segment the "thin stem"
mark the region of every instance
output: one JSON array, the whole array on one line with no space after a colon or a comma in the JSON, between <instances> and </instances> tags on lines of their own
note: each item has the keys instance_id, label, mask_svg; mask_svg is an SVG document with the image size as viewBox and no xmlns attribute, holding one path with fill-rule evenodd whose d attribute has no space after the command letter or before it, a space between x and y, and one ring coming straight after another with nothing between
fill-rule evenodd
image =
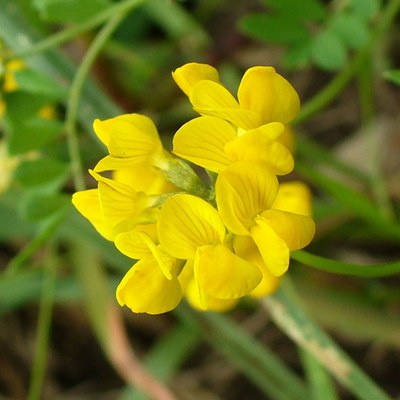
<instances>
[{"instance_id":1,"label":"thin stem","mask_svg":"<svg viewBox=\"0 0 400 400\"><path fill-rule=\"evenodd\" d=\"M33 362L31 378L28 396L27 397L28 400L38 400L42 398L41 395L46 368L48 353L49 340L51 328L51 319L54 302L57 264L54 252L54 243L48 244L45 268L45 280L43 285L40 306L35 354Z\"/></svg>"},{"instance_id":2,"label":"thin stem","mask_svg":"<svg viewBox=\"0 0 400 400\"><path fill-rule=\"evenodd\" d=\"M76 125L80 96L87 76L91 67L104 44L125 17L129 10L125 9L109 19L100 31L89 48L77 71L71 86L70 95L67 106L67 112L65 126L68 137L68 149L71 162L71 166L75 189L78 191L85 189L85 184L84 175L82 169L82 163L80 154L78 137L77 132ZM141 2L137 0L130 2L130 9Z\"/></svg>"},{"instance_id":3,"label":"thin stem","mask_svg":"<svg viewBox=\"0 0 400 400\"><path fill-rule=\"evenodd\" d=\"M280 290L274 295L263 299L262 303L269 312L275 322L294 342L314 356L339 382L358 398L362 400L390 400L390 397L381 390L347 355L306 313L293 287L288 279L283 280Z\"/></svg>"},{"instance_id":4,"label":"thin stem","mask_svg":"<svg viewBox=\"0 0 400 400\"><path fill-rule=\"evenodd\" d=\"M141 3L146 0L127 0L117 3L109 7L105 10L97 14L83 23L75 25L46 38L35 44L27 48L15 51L5 59L7 60L17 58L25 58L45 51L67 42L82 33L90 30L100 25L114 15L124 12Z\"/></svg>"},{"instance_id":5,"label":"thin stem","mask_svg":"<svg viewBox=\"0 0 400 400\"><path fill-rule=\"evenodd\" d=\"M294 123L297 124L301 123L307 120L334 100L347 85L350 80L359 69L362 64L369 55L372 49L391 25L400 8L400 0L391 0L388 3L382 14L381 18L368 44L357 52L351 63L338 74L324 89L320 91L310 100L304 104Z\"/></svg>"},{"instance_id":6,"label":"thin stem","mask_svg":"<svg viewBox=\"0 0 400 400\"><path fill-rule=\"evenodd\" d=\"M337 274L355 276L367 278L373 278L382 277L400 274L400 260L392 263L361 265L353 264L326 258L309 253L303 250L299 250L291 253L291 258L306 265L320 270Z\"/></svg>"}]
</instances>

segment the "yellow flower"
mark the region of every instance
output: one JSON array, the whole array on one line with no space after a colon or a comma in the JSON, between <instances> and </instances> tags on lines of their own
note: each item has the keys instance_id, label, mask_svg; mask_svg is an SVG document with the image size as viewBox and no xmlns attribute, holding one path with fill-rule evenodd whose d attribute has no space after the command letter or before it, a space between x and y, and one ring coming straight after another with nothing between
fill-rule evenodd
<instances>
[{"instance_id":1,"label":"yellow flower","mask_svg":"<svg viewBox=\"0 0 400 400\"><path fill-rule=\"evenodd\" d=\"M227 245L225 227L216 209L205 201L195 196L184 194L178 194L168 198L163 205L160 212L158 224L160 242L165 250L175 258L193 261L193 275L196 282L198 296L203 309L208 309L208 299L219 299L226 300L237 299L250 293L261 281L261 273L257 267L234 254Z\"/></svg>"},{"instance_id":2,"label":"yellow flower","mask_svg":"<svg viewBox=\"0 0 400 400\"><path fill-rule=\"evenodd\" d=\"M157 129L151 119L143 115L137 114L125 114L102 121L98 119L95 120L93 126L95 132L99 138L108 149L109 155L99 161L94 170L98 172L110 170L115 170L128 167L139 164L145 164L153 166L164 165L166 156Z\"/></svg>"},{"instance_id":3,"label":"yellow flower","mask_svg":"<svg viewBox=\"0 0 400 400\"><path fill-rule=\"evenodd\" d=\"M175 81L188 96L195 110L203 115L213 116L224 119L245 130L253 129L270 122L280 122L284 124L290 123L298 113L300 105L299 97L291 84L270 66L258 66L247 69L240 83L237 94L237 100L219 81L218 74L215 69L205 64L190 63L178 68L173 74Z\"/></svg>"},{"instance_id":4,"label":"yellow flower","mask_svg":"<svg viewBox=\"0 0 400 400\"><path fill-rule=\"evenodd\" d=\"M99 233L109 240L113 240L117 234L131 230L139 224L155 222L158 210L155 206L158 200L157 197L149 196L143 192L138 192L126 185L104 177L92 171L92 174L98 182L98 189L91 189L75 193L72 198L72 202L79 212L90 221Z\"/></svg>"},{"instance_id":5,"label":"yellow flower","mask_svg":"<svg viewBox=\"0 0 400 400\"><path fill-rule=\"evenodd\" d=\"M278 190L279 186L276 176L271 173L265 163L259 162L241 162L232 165L220 173L216 182L216 198L219 212L223 221L228 229L236 235L247 235L251 236L258 248L265 264L272 275L279 276L285 273L289 265L290 251L305 247L313 238L315 231L314 221L308 216L289 211L289 207L282 207L279 203ZM273 203L277 199L277 203Z\"/></svg>"},{"instance_id":6,"label":"yellow flower","mask_svg":"<svg viewBox=\"0 0 400 400\"><path fill-rule=\"evenodd\" d=\"M126 305L134 312L143 312L151 314L160 314L174 309L179 303L182 297L182 288L177 276L180 271L179 264L176 259L163 250L160 245L156 245L156 235L154 231L149 233L156 225L144 226L137 226L137 230L122 233L117 236L115 240L116 247L124 254L132 258L139 260L128 272L117 287L116 295L118 301L121 306Z\"/></svg>"},{"instance_id":7,"label":"yellow flower","mask_svg":"<svg viewBox=\"0 0 400 400\"><path fill-rule=\"evenodd\" d=\"M210 116L203 116L194 119L183 125L176 133L173 140L173 152L179 156L211 171L218 173L233 163L241 161L264 161L269 164L270 168L275 174L284 175L292 171L294 166L294 160L289 150L277 140L284 131L284 125L278 122L272 122L244 132L239 135L237 130L228 122L222 119Z\"/></svg>"}]
</instances>

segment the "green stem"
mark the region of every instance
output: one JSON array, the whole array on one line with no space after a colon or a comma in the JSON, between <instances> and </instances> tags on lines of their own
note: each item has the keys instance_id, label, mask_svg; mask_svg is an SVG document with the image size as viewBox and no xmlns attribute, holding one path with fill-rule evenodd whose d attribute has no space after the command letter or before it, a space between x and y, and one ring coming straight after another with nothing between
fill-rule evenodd
<instances>
[{"instance_id":1,"label":"green stem","mask_svg":"<svg viewBox=\"0 0 400 400\"><path fill-rule=\"evenodd\" d=\"M291 253L291 258L306 265L320 270L337 274L354 276L368 278L375 278L389 276L397 274L400 274L400 261L390 263L380 264L358 265L335 260L311 254L303 250L299 250Z\"/></svg>"},{"instance_id":2,"label":"green stem","mask_svg":"<svg viewBox=\"0 0 400 400\"><path fill-rule=\"evenodd\" d=\"M381 390L347 355L324 331L322 331L306 313L301 304L289 280L285 279L282 283L279 291L274 295L263 299L262 303L269 312L277 325L298 345L310 353L346 388L359 399L364 400L390 400L390 397Z\"/></svg>"},{"instance_id":3,"label":"green stem","mask_svg":"<svg viewBox=\"0 0 400 400\"><path fill-rule=\"evenodd\" d=\"M56 278L57 262L54 252L54 246L52 243L48 245L47 252L47 256L45 268L46 273L42 291L39 316L35 356L33 362L31 378L28 396L27 397L28 400L38 400L42 398L41 394L46 368L50 333L51 327L51 319L54 302Z\"/></svg>"},{"instance_id":4,"label":"green stem","mask_svg":"<svg viewBox=\"0 0 400 400\"><path fill-rule=\"evenodd\" d=\"M104 44L125 17L129 9L125 9L109 19L100 31L89 48L77 71L71 86L70 95L67 106L67 112L65 126L68 137L68 147L75 189L78 191L85 189L85 183L80 153L76 124L81 93L86 79L91 67ZM129 3L131 8L141 2L137 1Z\"/></svg>"},{"instance_id":5,"label":"green stem","mask_svg":"<svg viewBox=\"0 0 400 400\"><path fill-rule=\"evenodd\" d=\"M342 91L370 54L373 48L389 28L394 20L400 8L400 0L390 0L383 12L380 20L374 31L374 33L367 45L358 51L351 63L338 74L324 89L319 92L310 100L304 104L294 123L297 124L301 123L307 120L333 101Z\"/></svg>"},{"instance_id":6,"label":"green stem","mask_svg":"<svg viewBox=\"0 0 400 400\"><path fill-rule=\"evenodd\" d=\"M37 54L58 46L67 42L82 33L90 30L100 25L114 15L122 13L129 10L133 7L136 6L145 1L146 0L126 0L115 4L82 23L66 29L46 38L35 44L27 48L15 51L5 59L8 60L18 58L23 58Z\"/></svg>"}]
</instances>

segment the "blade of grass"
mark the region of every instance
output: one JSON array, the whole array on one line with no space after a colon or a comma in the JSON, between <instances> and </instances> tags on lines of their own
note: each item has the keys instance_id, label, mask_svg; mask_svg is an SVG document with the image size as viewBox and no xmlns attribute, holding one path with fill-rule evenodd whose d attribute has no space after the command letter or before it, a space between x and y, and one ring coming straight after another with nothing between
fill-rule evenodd
<instances>
[{"instance_id":1,"label":"blade of grass","mask_svg":"<svg viewBox=\"0 0 400 400\"><path fill-rule=\"evenodd\" d=\"M303 264L320 270L337 274L355 276L367 278L374 278L395 275L400 273L400 261L390 263L380 264L358 265L344 262L323 257L312 254L303 250L299 250L291 253L291 258Z\"/></svg>"},{"instance_id":2,"label":"blade of grass","mask_svg":"<svg viewBox=\"0 0 400 400\"><path fill-rule=\"evenodd\" d=\"M29 400L38 400L42 398L42 388L46 370L51 324L52 312L54 303L55 287L57 267L57 259L55 254L54 243L50 242L47 246L46 257L44 266L45 280L42 288L39 312L39 316L37 333L35 353L31 372L31 376L27 398Z\"/></svg>"},{"instance_id":3,"label":"blade of grass","mask_svg":"<svg viewBox=\"0 0 400 400\"><path fill-rule=\"evenodd\" d=\"M366 375L324 331L308 316L295 292L295 291L288 278L285 278L282 283L280 289L272 296L262 299L262 303L276 323L296 344L308 351L345 387L360 400L390 400L390 397Z\"/></svg>"},{"instance_id":4,"label":"blade of grass","mask_svg":"<svg viewBox=\"0 0 400 400\"><path fill-rule=\"evenodd\" d=\"M302 400L309 399L309 394L301 380L266 346L261 344L244 331L242 327L221 314L195 312L183 303L176 313L187 321L190 321L198 326L202 333L205 339L235 365L243 373L267 396L279 400L295 399Z\"/></svg>"},{"instance_id":5,"label":"blade of grass","mask_svg":"<svg viewBox=\"0 0 400 400\"><path fill-rule=\"evenodd\" d=\"M316 360L314 356L304 349L300 348L299 351L302 362L308 381L310 388L310 400L340 400L336 392L334 385L330 376L324 368Z\"/></svg>"}]
</instances>

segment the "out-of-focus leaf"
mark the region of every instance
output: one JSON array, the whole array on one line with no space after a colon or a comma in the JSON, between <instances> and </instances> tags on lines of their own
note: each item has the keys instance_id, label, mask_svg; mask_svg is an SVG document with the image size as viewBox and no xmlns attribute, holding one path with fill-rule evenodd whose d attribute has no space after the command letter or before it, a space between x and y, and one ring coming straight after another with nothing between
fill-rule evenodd
<instances>
[{"instance_id":1,"label":"out-of-focus leaf","mask_svg":"<svg viewBox=\"0 0 400 400\"><path fill-rule=\"evenodd\" d=\"M301 1L295 0L264 0L267 5L272 7L281 14L284 15L286 19L305 21L318 21L323 19L326 15L326 9L320 1L316 0L305 0Z\"/></svg>"},{"instance_id":2,"label":"out-of-focus leaf","mask_svg":"<svg viewBox=\"0 0 400 400\"><path fill-rule=\"evenodd\" d=\"M29 189L40 187L41 190L56 190L64 183L68 175L69 170L68 165L55 159L47 157L31 161L26 161L20 164L15 172L14 177L24 188Z\"/></svg>"},{"instance_id":3,"label":"out-of-focus leaf","mask_svg":"<svg viewBox=\"0 0 400 400\"><path fill-rule=\"evenodd\" d=\"M67 211L70 206L70 196L63 194L49 194L41 192L28 192L23 198L21 202L21 212L23 217L28 220L35 221L39 221L57 215L62 215L67 212Z\"/></svg>"},{"instance_id":4,"label":"out-of-focus leaf","mask_svg":"<svg viewBox=\"0 0 400 400\"><path fill-rule=\"evenodd\" d=\"M44 146L52 141L62 132L63 126L60 121L43 119L38 117L35 117L30 119L17 121L13 121L7 124L9 136L8 141L8 149L10 154L13 155L25 153L31 151L40 149Z\"/></svg>"},{"instance_id":5,"label":"out-of-focus leaf","mask_svg":"<svg viewBox=\"0 0 400 400\"><path fill-rule=\"evenodd\" d=\"M79 23L108 7L112 3L107 0L34 0L34 5L40 13L42 18L54 22L66 22Z\"/></svg>"},{"instance_id":6,"label":"out-of-focus leaf","mask_svg":"<svg viewBox=\"0 0 400 400\"><path fill-rule=\"evenodd\" d=\"M355 48L356 49L364 45L368 41L369 35L368 29L365 20L361 19L356 15L346 13L342 13L334 16L331 21L331 28L333 32L335 32L342 41L351 48Z\"/></svg>"},{"instance_id":7,"label":"out-of-focus leaf","mask_svg":"<svg viewBox=\"0 0 400 400\"><path fill-rule=\"evenodd\" d=\"M343 43L334 32L326 30L328 31L322 31L316 38L313 44L312 49L312 57L315 63L322 68L329 70L336 70L344 65L347 59L345 47Z\"/></svg>"},{"instance_id":8,"label":"out-of-focus leaf","mask_svg":"<svg viewBox=\"0 0 400 400\"><path fill-rule=\"evenodd\" d=\"M384 72L384 78L400 86L400 69L396 70L389 70Z\"/></svg>"},{"instance_id":9,"label":"out-of-focus leaf","mask_svg":"<svg viewBox=\"0 0 400 400\"><path fill-rule=\"evenodd\" d=\"M311 44L312 46L311 38L308 40L298 44L289 50L288 50L283 59L283 63L286 68L294 69L299 68L304 68L309 64L311 55Z\"/></svg>"},{"instance_id":10,"label":"out-of-focus leaf","mask_svg":"<svg viewBox=\"0 0 400 400\"><path fill-rule=\"evenodd\" d=\"M279 15L269 15L260 13L258 14L254 14L247 16L240 21L239 26L242 32L254 38L267 42L281 44L285 44L300 43L307 40L309 37L309 32L304 26L297 22L285 18Z\"/></svg>"},{"instance_id":11,"label":"out-of-focus leaf","mask_svg":"<svg viewBox=\"0 0 400 400\"><path fill-rule=\"evenodd\" d=\"M381 4L381 0L350 0L349 3L349 9L353 11L358 17L363 18L366 20L369 20L375 16L379 9Z\"/></svg>"},{"instance_id":12,"label":"out-of-focus leaf","mask_svg":"<svg viewBox=\"0 0 400 400\"><path fill-rule=\"evenodd\" d=\"M67 93L66 89L58 84L51 78L36 71L31 69L25 69L19 71L15 73L15 77L18 84L19 90L35 94L44 95L50 99L59 100L64 99Z\"/></svg>"}]
</instances>

